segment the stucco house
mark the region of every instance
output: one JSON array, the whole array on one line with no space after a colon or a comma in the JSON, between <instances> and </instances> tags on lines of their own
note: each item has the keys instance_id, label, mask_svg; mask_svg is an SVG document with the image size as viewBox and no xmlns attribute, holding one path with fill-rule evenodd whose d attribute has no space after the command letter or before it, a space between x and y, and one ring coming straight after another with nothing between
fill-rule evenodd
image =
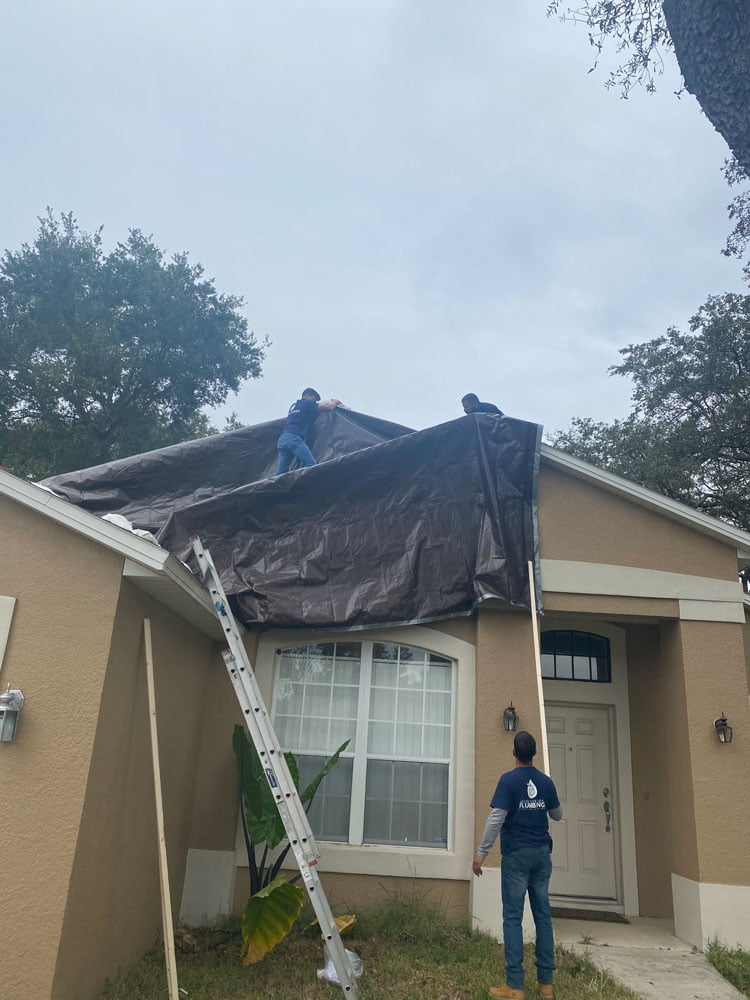
<instances>
[{"instance_id":1,"label":"stucco house","mask_svg":"<svg viewBox=\"0 0 750 1000\"><path fill-rule=\"evenodd\" d=\"M250 628L245 641L282 742L309 768L348 737L351 747L323 788L313 819L322 850L321 877L334 910L360 910L382 893L417 885L456 915L472 914L475 924L499 934L499 856L495 847L482 880L472 878L470 865L498 775L510 766L512 734L503 729L503 712L512 702L523 728L546 736L548 762L566 812L555 832L553 891L556 903L673 919L677 935L701 948L713 936L750 948L750 859L746 850L750 794L750 720L747 609L737 570L750 563L750 535L542 445L535 504L543 616L491 596L468 612L426 622L346 629ZM191 924L243 908L247 895L247 867L238 838L237 783L230 733L240 714L221 659L221 633L205 591L175 554L60 497L0 470L0 683L25 694L15 742L0 744L0 855L5 859L0 934L4 946L3 997L83 1000L152 945L161 920L144 661L143 618L152 622L161 762L171 890L182 920ZM720 742L714 723L723 713L733 730L732 742ZM539 629L541 678L535 653L535 628Z\"/></svg>"}]
</instances>

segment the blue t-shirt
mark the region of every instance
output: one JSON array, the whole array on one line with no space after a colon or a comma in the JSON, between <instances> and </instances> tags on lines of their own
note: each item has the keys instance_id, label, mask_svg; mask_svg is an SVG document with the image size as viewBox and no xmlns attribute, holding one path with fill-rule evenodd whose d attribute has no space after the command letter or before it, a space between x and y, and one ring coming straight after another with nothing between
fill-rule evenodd
<instances>
[{"instance_id":1,"label":"blue t-shirt","mask_svg":"<svg viewBox=\"0 0 750 1000\"><path fill-rule=\"evenodd\" d=\"M491 803L491 807L506 810L507 814L501 830L501 853L505 855L521 848L549 846L549 825L547 811L560 806L555 786L550 778L533 766L517 767L501 776Z\"/></svg>"},{"instance_id":2,"label":"blue t-shirt","mask_svg":"<svg viewBox=\"0 0 750 1000\"><path fill-rule=\"evenodd\" d=\"M305 441L312 430L318 411L318 405L315 400L302 398L292 404L289 410L284 429L284 433L296 434Z\"/></svg>"}]
</instances>

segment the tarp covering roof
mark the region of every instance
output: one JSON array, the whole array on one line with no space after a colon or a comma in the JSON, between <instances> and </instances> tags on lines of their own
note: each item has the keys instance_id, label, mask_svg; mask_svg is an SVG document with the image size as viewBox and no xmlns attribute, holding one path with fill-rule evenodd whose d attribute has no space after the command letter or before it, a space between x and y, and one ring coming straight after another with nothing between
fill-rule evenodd
<instances>
[{"instance_id":1,"label":"tarp covering roof","mask_svg":"<svg viewBox=\"0 0 750 1000\"><path fill-rule=\"evenodd\" d=\"M137 527L157 533L175 511L241 486L275 476L278 458L276 444L286 421L282 419L182 443L78 471L49 477L42 484L72 502L100 516L113 512L125 516ZM321 411L316 421L312 444L317 460L321 462L413 432L410 428L342 408L331 412Z\"/></svg>"},{"instance_id":2,"label":"tarp covering roof","mask_svg":"<svg viewBox=\"0 0 750 1000\"><path fill-rule=\"evenodd\" d=\"M425 621L469 612L482 600L492 596L518 607L531 607L528 561L536 561L536 486L542 427L505 417L475 414L417 432L344 409L319 415L313 448L319 465L275 477L276 443L282 420L209 438L44 481L45 485L95 513L122 513L139 527L158 528L158 541L197 571L189 538L197 534L211 554L238 615L246 624L293 628L350 628Z\"/></svg>"}]
</instances>

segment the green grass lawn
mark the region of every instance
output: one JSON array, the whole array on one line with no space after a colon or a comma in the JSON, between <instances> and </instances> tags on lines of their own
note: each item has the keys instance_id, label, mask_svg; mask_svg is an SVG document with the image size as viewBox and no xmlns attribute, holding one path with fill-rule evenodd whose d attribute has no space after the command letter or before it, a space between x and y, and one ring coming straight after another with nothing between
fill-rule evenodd
<instances>
[{"instance_id":1,"label":"green grass lawn","mask_svg":"<svg viewBox=\"0 0 750 1000\"><path fill-rule=\"evenodd\" d=\"M343 939L348 949L360 951L365 968L359 987L362 1000L488 1000L488 987L504 983L503 947L487 936L446 922L440 911L421 902L397 897L379 910L359 915L356 926ZM295 930L259 964L243 968L239 961L240 937L237 921L193 931L195 950L178 952L178 978L180 987L188 992L186 1000L333 1000L344 995L342 990L317 980L316 970L324 966L322 944L316 930ZM558 1000L634 1000L635 995L595 968L586 956L557 950L555 978ZM167 995L163 948L159 948L146 955L137 966L113 984L106 984L99 1000L164 1000ZM527 948L527 986L536 983L532 951ZM533 988L526 995L535 996Z\"/></svg>"},{"instance_id":2,"label":"green grass lawn","mask_svg":"<svg viewBox=\"0 0 750 1000\"><path fill-rule=\"evenodd\" d=\"M710 942L705 955L725 979L726 979L746 996L750 998L750 953L740 948L728 948L715 940Z\"/></svg>"}]
</instances>

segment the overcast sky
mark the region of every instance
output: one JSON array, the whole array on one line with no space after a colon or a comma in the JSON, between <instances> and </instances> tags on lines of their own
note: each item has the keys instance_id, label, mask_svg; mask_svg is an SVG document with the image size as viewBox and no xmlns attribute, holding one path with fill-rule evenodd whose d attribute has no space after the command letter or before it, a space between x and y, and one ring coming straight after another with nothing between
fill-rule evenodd
<instances>
[{"instance_id":1,"label":"overcast sky","mask_svg":"<svg viewBox=\"0 0 750 1000\"><path fill-rule=\"evenodd\" d=\"M629 410L629 386L606 373L622 346L661 335L669 325L683 326L708 295L742 289L741 265L719 254L729 228L725 208L730 196L719 169L728 151L691 96L673 97L680 79L672 56L655 96L637 92L626 102L604 88L605 70L587 73L592 61L585 29L545 18L546 0L191 0L77 0L30 2L5 9L0 80L4 97L1 236L5 249L32 241L44 207L73 212L84 230L102 226L107 250L137 226L170 253L187 250L222 291L243 296L251 329L272 341L261 380L250 382L212 418L219 425L232 409L248 425L279 417L308 383L356 409L419 428L461 415L459 397L471 390L515 416L560 430L576 415L611 421Z\"/></svg>"}]
</instances>

